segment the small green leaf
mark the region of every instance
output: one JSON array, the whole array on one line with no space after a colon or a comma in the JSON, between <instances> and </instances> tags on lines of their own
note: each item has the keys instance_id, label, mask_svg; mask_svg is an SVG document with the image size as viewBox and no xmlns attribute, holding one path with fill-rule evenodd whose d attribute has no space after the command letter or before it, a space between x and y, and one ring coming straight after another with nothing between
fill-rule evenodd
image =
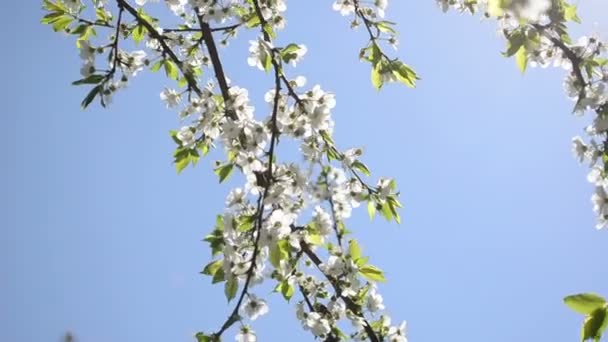
<instances>
[{"instance_id":1,"label":"small green leaf","mask_svg":"<svg viewBox=\"0 0 608 342\"><path fill-rule=\"evenodd\" d=\"M306 235L306 241L314 245L319 246L323 244L323 239L321 235L314 233L308 233L310 234Z\"/></svg>"},{"instance_id":2,"label":"small green leaf","mask_svg":"<svg viewBox=\"0 0 608 342\"><path fill-rule=\"evenodd\" d=\"M182 172L190 163L190 159L186 157L184 158L182 158L176 161L175 160L176 171L178 174Z\"/></svg>"},{"instance_id":3,"label":"small green leaf","mask_svg":"<svg viewBox=\"0 0 608 342\"><path fill-rule=\"evenodd\" d=\"M150 70L154 72L156 72L164 65L165 61L164 59L160 59L162 60L158 60L155 64L153 64Z\"/></svg>"},{"instance_id":4,"label":"small green leaf","mask_svg":"<svg viewBox=\"0 0 608 342\"><path fill-rule=\"evenodd\" d=\"M516 62L519 69L522 74L525 72L527 66L528 58L525 46L523 44L516 53L515 56Z\"/></svg>"},{"instance_id":5,"label":"small green leaf","mask_svg":"<svg viewBox=\"0 0 608 342\"><path fill-rule=\"evenodd\" d=\"M231 174L233 170L234 164L230 163L228 164L220 165L220 166L214 169L214 173L219 176L219 182L221 183L227 179Z\"/></svg>"},{"instance_id":6,"label":"small green leaf","mask_svg":"<svg viewBox=\"0 0 608 342\"><path fill-rule=\"evenodd\" d=\"M101 85L99 85L95 87L91 89L91 90L83 100L81 103L81 107L83 110L87 108L89 105L100 92L101 90Z\"/></svg>"},{"instance_id":7,"label":"small green leaf","mask_svg":"<svg viewBox=\"0 0 608 342\"><path fill-rule=\"evenodd\" d=\"M367 206L368 214L370 218L370 220L373 220L375 216L376 212L376 204L373 200L369 200Z\"/></svg>"},{"instance_id":8,"label":"small green leaf","mask_svg":"<svg viewBox=\"0 0 608 342\"><path fill-rule=\"evenodd\" d=\"M72 82L72 85L94 84L98 84L99 83L105 79L105 75L102 75L94 74L85 78Z\"/></svg>"},{"instance_id":9,"label":"small green leaf","mask_svg":"<svg viewBox=\"0 0 608 342\"><path fill-rule=\"evenodd\" d=\"M371 173L367 166L361 162L357 160L353 162L352 167L357 170L366 175L367 176L371 176Z\"/></svg>"},{"instance_id":10,"label":"small green leaf","mask_svg":"<svg viewBox=\"0 0 608 342\"><path fill-rule=\"evenodd\" d=\"M293 295L295 291L295 289L285 278L279 285L279 290L283 296L287 301L289 301Z\"/></svg>"},{"instance_id":11,"label":"small green leaf","mask_svg":"<svg viewBox=\"0 0 608 342\"><path fill-rule=\"evenodd\" d=\"M361 267L360 267L359 271L363 277L367 278L369 280L381 282L385 282L385 278L383 272L383 271L376 267L368 264Z\"/></svg>"},{"instance_id":12,"label":"small green leaf","mask_svg":"<svg viewBox=\"0 0 608 342\"><path fill-rule=\"evenodd\" d=\"M382 52L379 47L376 43L372 43L372 45L370 51L369 59L373 66L375 66L381 62L382 58Z\"/></svg>"},{"instance_id":13,"label":"small green leaf","mask_svg":"<svg viewBox=\"0 0 608 342\"><path fill-rule=\"evenodd\" d=\"M45 9L49 11L66 12L67 10L62 3L49 1L50 0L44 0L43 3L43 9Z\"/></svg>"},{"instance_id":14,"label":"small green leaf","mask_svg":"<svg viewBox=\"0 0 608 342\"><path fill-rule=\"evenodd\" d=\"M211 337L207 335L202 332L197 332L199 333L196 333L195 337L197 340L197 342L212 342L212 341Z\"/></svg>"},{"instance_id":15,"label":"small green leaf","mask_svg":"<svg viewBox=\"0 0 608 342\"><path fill-rule=\"evenodd\" d=\"M589 339L593 339L595 342L599 342L601 338L602 334L605 329L606 325L607 318L607 307L602 307L595 310L585 318L581 334L581 337L583 342Z\"/></svg>"},{"instance_id":16,"label":"small green leaf","mask_svg":"<svg viewBox=\"0 0 608 342\"><path fill-rule=\"evenodd\" d=\"M396 24L395 23L387 21L378 21L380 22L376 22L375 24L379 31L387 33L395 34L397 32L390 26L392 25Z\"/></svg>"},{"instance_id":17,"label":"small green leaf","mask_svg":"<svg viewBox=\"0 0 608 342\"><path fill-rule=\"evenodd\" d=\"M53 30L57 32L58 31L62 31L66 29L72 22L73 18L67 15L64 15L57 18L52 22Z\"/></svg>"},{"instance_id":18,"label":"small green leaf","mask_svg":"<svg viewBox=\"0 0 608 342\"><path fill-rule=\"evenodd\" d=\"M298 53L296 53L300 50L300 46L292 43L292 44L287 45L286 47L281 50L280 55L284 62L288 63L292 60L298 57Z\"/></svg>"},{"instance_id":19,"label":"small green leaf","mask_svg":"<svg viewBox=\"0 0 608 342\"><path fill-rule=\"evenodd\" d=\"M179 70L176 64L172 61L168 59L164 62L165 71L167 76L172 79L177 81L179 78Z\"/></svg>"},{"instance_id":20,"label":"small green leaf","mask_svg":"<svg viewBox=\"0 0 608 342\"><path fill-rule=\"evenodd\" d=\"M507 57L513 56L514 54L518 52L521 47L525 44L525 36L519 31L514 31L507 37L508 41L507 51L503 54Z\"/></svg>"},{"instance_id":21,"label":"small green leaf","mask_svg":"<svg viewBox=\"0 0 608 342\"><path fill-rule=\"evenodd\" d=\"M416 73L412 68L400 61L396 61L391 63L390 67L393 75L402 83L411 88L415 87L416 81L420 79Z\"/></svg>"},{"instance_id":22,"label":"small green leaf","mask_svg":"<svg viewBox=\"0 0 608 342\"><path fill-rule=\"evenodd\" d=\"M369 259L369 257L361 257L357 259L355 263L358 266L356 267L361 267L365 265Z\"/></svg>"},{"instance_id":23,"label":"small green leaf","mask_svg":"<svg viewBox=\"0 0 608 342\"><path fill-rule=\"evenodd\" d=\"M579 313L584 314L589 314L606 304L606 300L600 296L596 294L590 293L582 293L568 296L564 298L565 304L573 310Z\"/></svg>"},{"instance_id":24,"label":"small green leaf","mask_svg":"<svg viewBox=\"0 0 608 342\"><path fill-rule=\"evenodd\" d=\"M285 240L280 240L270 248L270 253L269 258L272 265L278 268L281 260L287 260L289 257L289 243Z\"/></svg>"},{"instance_id":25,"label":"small green leaf","mask_svg":"<svg viewBox=\"0 0 608 342\"><path fill-rule=\"evenodd\" d=\"M381 214L384 216L387 221L391 221L393 218L393 210L390 205L389 202L386 202L382 204L381 210Z\"/></svg>"},{"instance_id":26,"label":"small green leaf","mask_svg":"<svg viewBox=\"0 0 608 342\"><path fill-rule=\"evenodd\" d=\"M251 14L253 15L246 21L246 25L248 28L252 28L261 24L259 17L255 14Z\"/></svg>"},{"instance_id":27,"label":"small green leaf","mask_svg":"<svg viewBox=\"0 0 608 342\"><path fill-rule=\"evenodd\" d=\"M203 270L202 273L203 274L212 276L215 275L218 270L222 269L223 261L224 260L215 260L206 265Z\"/></svg>"},{"instance_id":28,"label":"small green leaf","mask_svg":"<svg viewBox=\"0 0 608 342\"><path fill-rule=\"evenodd\" d=\"M245 215L240 217L239 218L238 223L237 230L241 232L246 232L252 229L253 229L255 221L257 217L256 215Z\"/></svg>"},{"instance_id":29,"label":"small green leaf","mask_svg":"<svg viewBox=\"0 0 608 342\"><path fill-rule=\"evenodd\" d=\"M104 23L108 23L111 19L112 18L107 15L106 11L101 8L97 8L96 10L96 14L97 20L102 22Z\"/></svg>"},{"instance_id":30,"label":"small green leaf","mask_svg":"<svg viewBox=\"0 0 608 342\"><path fill-rule=\"evenodd\" d=\"M144 39L147 32L147 30L144 25L139 24L141 25L137 25L133 31L132 35L135 43L138 44Z\"/></svg>"},{"instance_id":31,"label":"small green leaf","mask_svg":"<svg viewBox=\"0 0 608 342\"><path fill-rule=\"evenodd\" d=\"M564 19L567 21L572 21L580 24L582 20L578 17L577 12L577 6L572 4L565 4L564 9Z\"/></svg>"},{"instance_id":32,"label":"small green leaf","mask_svg":"<svg viewBox=\"0 0 608 342\"><path fill-rule=\"evenodd\" d=\"M238 281L236 277L231 277L226 281L225 286L225 290L224 288L225 295L229 303L234 297L235 297L238 290Z\"/></svg>"},{"instance_id":33,"label":"small green leaf","mask_svg":"<svg viewBox=\"0 0 608 342\"><path fill-rule=\"evenodd\" d=\"M225 281L225 275L223 267L221 268L219 268L213 276L212 280L212 284L214 284L220 282Z\"/></svg>"},{"instance_id":34,"label":"small green leaf","mask_svg":"<svg viewBox=\"0 0 608 342\"><path fill-rule=\"evenodd\" d=\"M53 12L46 15L41 19L41 23L44 24L50 24L56 21L57 19L58 21L60 17L63 16L64 12L60 11L58 12Z\"/></svg>"},{"instance_id":35,"label":"small green leaf","mask_svg":"<svg viewBox=\"0 0 608 342\"><path fill-rule=\"evenodd\" d=\"M272 66L272 59L271 55L265 52L263 53L262 59L264 70L267 72L271 70Z\"/></svg>"},{"instance_id":36,"label":"small green leaf","mask_svg":"<svg viewBox=\"0 0 608 342\"><path fill-rule=\"evenodd\" d=\"M383 84L383 80L381 72L382 71L381 67L381 63L379 63L371 69L371 81L373 86L378 90L380 90Z\"/></svg>"},{"instance_id":37,"label":"small green leaf","mask_svg":"<svg viewBox=\"0 0 608 342\"><path fill-rule=\"evenodd\" d=\"M362 257L360 247L357 242L356 240L352 239L350 240L349 241L349 253L352 259L356 261L357 260Z\"/></svg>"}]
</instances>

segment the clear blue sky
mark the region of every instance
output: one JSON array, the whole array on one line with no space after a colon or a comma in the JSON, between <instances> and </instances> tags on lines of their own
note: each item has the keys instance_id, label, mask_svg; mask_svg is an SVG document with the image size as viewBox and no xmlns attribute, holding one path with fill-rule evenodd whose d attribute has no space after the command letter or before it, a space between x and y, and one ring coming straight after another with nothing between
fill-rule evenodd
<instances>
[{"instance_id":1,"label":"clear blue sky","mask_svg":"<svg viewBox=\"0 0 608 342\"><path fill-rule=\"evenodd\" d=\"M348 222L374 263L384 268L390 281L380 287L393 319L407 319L411 342L457 341L479 342L545 341L576 342L582 318L562 305L562 296L589 290L608 295L606 256L608 232L595 230L590 201L592 187L585 180L587 169L577 164L570 151L570 138L582 133L586 120L573 117L561 87L562 71L534 69L522 77L512 61L502 57L503 44L492 23L480 23L477 17L441 14L432 1L391 1L390 18L400 24L401 56L424 77L415 91L394 84L378 94L369 83L369 66L358 61L357 52L365 41L365 32L350 32L347 21L331 10L331 1L289 1L288 27L282 39L307 44L309 53L297 71L337 94L336 139L341 147L365 146L367 163L376 175L396 176L405 206L400 227L380 220L370 223L363 208ZM128 90L120 93L107 111L96 105L83 113L78 106L86 90L68 85L79 76L79 60L74 41L38 24L42 12L38 0L3 3L2 104L3 149L0 257L0 341L15 342L57 341L65 330L73 331L82 342L189 341L195 331L217 329L228 311L221 286L211 286L209 279L198 274L211 255L201 239L211 228L216 214L221 212L228 187L218 185L209 159L177 176L171 163L172 143L167 132L179 126L176 114L165 109L157 96L166 81L147 72L134 80ZM311 341L311 335L300 330L292 307L287 307L277 295L270 295L270 313L254 323L260 341ZM222 53L233 82L251 88L251 96L259 104L273 80L246 64L248 34ZM581 1L580 16L608 39L607 4L601 0Z\"/></svg>"}]
</instances>

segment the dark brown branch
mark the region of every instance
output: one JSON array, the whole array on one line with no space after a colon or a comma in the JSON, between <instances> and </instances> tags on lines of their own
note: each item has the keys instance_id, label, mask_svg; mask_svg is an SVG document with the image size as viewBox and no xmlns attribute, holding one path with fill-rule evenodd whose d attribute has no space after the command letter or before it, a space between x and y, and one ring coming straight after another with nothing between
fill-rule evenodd
<instances>
[{"instance_id":1,"label":"dark brown branch","mask_svg":"<svg viewBox=\"0 0 608 342\"><path fill-rule=\"evenodd\" d=\"M204 21L201 15L197 14L198 19L202 35L202 39L207 47L216 77L222 96L226 110L226 114L235 121L237 118L236 114L233 109L229 107L232 101L229 92L229 88L219 55L209 24ZM196 11L198 13L197 8Z\"/></svg>"},{"instance_id":2,"label":"dark brown branch","mask_svg":"<svg viewBox=\"0 0 608 342\"><path fill-rule=\"evenodd\" d=\"M226 26L218 27L214 27L210 28L210 32L230 31L235 29L241 26L243 24L241 23L237 23L239 24L235 24ZM201 32L201 29L197 28L169 28L162 31L167 32Z\"/></svg>"},{"instance_id":3,"label":"dark brown branch","mask_svg":"<svg viewBox=\"0 0 608 342\"><path fill-rule=\"evenodd\" d=\"M553 43L557 47L561 50L566 58L571 62L572 66L572 71L574 75L581 84L581 89L579 93L579 101L585 97L587 83L583 75L580 64L582 59L563 42L546 31L544 26L534 24L534 26L539 32Z\"/></svg>"},{"instance_id":4,"label":"dark brown branch","mask_svg":"<svg viewBox=\"0 0 608 342\"><path fill-rule=\"evenodd\" d=\"M140 24L146 28L150 36L158 41L162 48L164 54L168 55L173 62L177 65L187 82L189 88L194 91L197 95L202 96L202 92L198 86L197 82L192 73L184 64L167 44L164 37L147 21L139 16L137 10L130 5L126 0L116 0L119 6L123 6L138 22Z\"/></svg>"}]
</instances>

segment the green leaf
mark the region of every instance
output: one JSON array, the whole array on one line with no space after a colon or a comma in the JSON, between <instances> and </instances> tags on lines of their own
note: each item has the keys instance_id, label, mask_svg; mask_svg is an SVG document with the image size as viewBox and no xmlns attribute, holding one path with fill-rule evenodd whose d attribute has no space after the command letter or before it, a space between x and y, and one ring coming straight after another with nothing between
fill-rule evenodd
<instances>
[{"instance_id":1,"label":"green leaf","mask_svg":"<svg viewBox=\"0 0 608 342\"><path fill-rule=\"evenodd\" d=\"M202 273L203 274L212 276L215 275L218 270L222 269L223 261L224 260L215 260L206 265L203 270Z\"/></svg>"},{"instance_id":2,"label":"green leaf","mask_svg":"<svg viewBox=\"0 0 608 342\"><path fill-rule=\"evenodd\" d=\"M526 40L524 34L523 34L519 31L514 31L507 37L508 41L507 51L503 53L506 57L510 57L512 56L519 51L520 48L524 45Z\"/></svg>"},{"instance_id":3,"label":"green leaf","mask_svg":"<svg viewBox=\"0 0 608 342\"><path fill-rule=\"evenodd\" d=\"M309 233L306 237L307 242L308 242L314 245L319 246L323 244L323 240L322 236L316 233Z\"/></svg>"},{"instance_id":4,"label":"green leaf","mask_svg":"<svg viewBox=\"0 0 608 342\"><path fill-rule=\"evenodd\" d=\"M256 26L260 25L261 22L259 17L255 14L252 14L252 15L245 23L248 28L252 28Z\"/></svg>"},{"instance_id":5,"label":"green leaf","mask_svg":"<svg viewBox=\"0 0 608 342\"><path fill-rule=\"evenodd\" d=\"M295 289L292 285L291 286L287 280L284 280L279 284L278 289L286 300L289 301L293 295L295 291Z\"/></svg>"},{"instance_id":6,"label":"green leaf","mask_svg":"<svg viewBox=\"0 0 608 342\"><path fill-rule=\"evenodd\" d=\"M150 70L154 72L156 72L164 65L165 61L165 59L160 59L162 60L158 60L155 64L153 64Z\"/></svg>"},{"instance_id":7,"label":"green leaf","mask_svg":"<svg viewBox=\"0 0 608 342\"><path fill-rule=\"evenodd\" d=\"M392 25L396 24L395 23L387 21L378 21L380 22L376 22L375 24L379 31L387 33L395 34L397 32L390 26Z\"/></svg>"},{"instance_id":8,"label":"green leaf","mask_svg":"<svg viewBox=\"0 0 608 342\"><path fill-rule=\"evenodd\" d=\"M225 295L229 303L234 297L235 297L238 290L238 281L236 277L231 277L226 281L225 286L225 290L224 288Z\"/></svg>"},{"instance_id":9,"label":"green leaf","mask_svg":"<svg viewBox=\"0 0 608 342\"><path fill-rule=\"evenodd\" d=\"M357 259L355 263L358 266L356 267L361 267L365 265L369 259L369 257L361 257Z\"/></svg>"},{"instance_id":10,"label":"green leaf","mask_svg":"<svg viewBox=\"0 0 608 342\"><path fill-rule=\"evenodd\" d=\"M566 4L564 8L564 19L567 21L572 21L580 24L582 20L578 17L577 12L577 6L572 4Z\"/></svg>"},{"instance_id":11,"label":"green leaf","mask_svg":"<svg viewBox=\"0 0 608 342\"><path fill-rule=\"evenodd\" d=\"M357 260L362 257L360 247L357 242L356 240L352 239L350 240L349 241L349 253L352 259L356 261Z\"/></svg>"},{"instance_id":12,"label":"green leaf","mask_svg":"<svg viewBox=\"0 0 608 342\"><path fill-rule=\"evenodd\" d=\"M188 80L184 77L183 77L179 79L178 83L178 87L182 88L186 86L188 84Z\"/></svg>"},{"instance_id":13,"label":"green leaf","mask_svg":"<svg viewBox=\"0 0 608 342\"><path fill-rule=\"evenodd\" d=\"M397 210L398 205L400 205L393 196L391 196L387 198L386 206L387 204L393 217L398 224L400 224L401 223L400 218L400 216Z\"/></svg>"},{"instance_id":14,"label":"green leaf","mask_svg":"<svg viewBox=\"0 0 608 342\"><path fill-rule=\"evenodd\" d=\"M46 15L41 19L41 23L44 24L50 24L54 22L60 18L65 13L62 11L58 11L60 12L53 12Z\"/></svg>"},{"instance_id":15,"label":"green leaf","mask_svg":"<svg viewBox=\"0 0 608 342\"><path fill-rule=\"evenodd\" d=\"M43 3L43 9L50 11L65 12L67 11L67 7L66 9L63 4L58 2L53 2L48 0L44 0Z\"/></svg>"},{"instance_id":16,"label":"green leaf","mask_svg":"<svg viewBox=\"0 0 608 342\"><path fill-rule=\"evenodd\" d=\"M223 267L221 268L219 268L215 274L213 276L212 280L212 284L214 284L220 282L225 281L225 275Z\"/></svg>"},{"instance_id":17,"label":"green leaf","mask_svg":"<svg viewBox=\"0 0 608 342\"><path fill-rule=\"evenodd\" d=\"M212 338L211 337L207 335L202 332L197 332L199 333L196 333L195 337L197 340L197 342L212 342Z\"/></svg>"},{"instance_id":18,"label":"green leaf","mask_svg":"<svg viewBox=\"0 0 608 342\"><path fill-rule=\"evenodd\" d=\"M230 163L228 164L224 164L214 169L214 173L219 176L219 182L221 183L228 178L231 174L233 170L234 164Z\"/></svg>"},{"instance_id":19,"label":"green leaf","mask_svg":"<svg viewBox=\"0 0 608 342\"><path fill-rule=\"evenodd\" d=\"M606 304L606 300L600 296L596 294L590 293L582 293L568 296L564 298L565 304L573 310L579 313L584 314L589 314Z\"/></svg>"},{"instance_id":20,"label":"green leaf","mask_svg":"<svg viewBox=\"0 0 608 342\"><path fill-rule=\"evenodd\" d=\"M72 85L94 84L98 84L99 83L105 79L105 75L102 75L94 74L85 78L72 82Z\"/></svg>"},{"instance_id":21,"label":"green leaf","mask_svg":"<svg viewBox=\"0 0 608 342\"><path fill-rule=\"evenodd\" d=\"M264 70L267 72L271 70L272 66L272 59L271 55L265 52L263 53L262 59Z\"/></svg>"},{"instance_id":22,"label":"green leaf","mask_svg":"<svg viewBox=\"0 0 608 342\"><path fill-rule=\"evenodd\" d=\"M175 161L176 171L178 174L182 172L190 163L190 159L187 157L183 157L185 158L181 158Z\"/></svg>"},{"instance_id":23,"label":"green leaf","mask_svg":"<svg viewBox=\"0 0 608 342\"><path fill-rule=\"evenodd\" d=\"M281 50L280 55L284 62L288 63L292 60L298 57L298 53L296 53L300 50L300 46L296 44L290 44Z\"/></svg>"},{"instance_id":24,"label":"green leaf","mask_svg":"<svg viewBox=\"0 0 608 342\"><path fill-rule=\"evenodd\" d=\"M383 282L386 280L384 276L383 271L376 267L368 264L361 267L360 266L359 273L364 277L372 281Z\"/></svg>"},{"instance_id":25,"label":"green leaf","mask_svg":"<svg viewBox=\"0 0 608 342\"><path fill-rule=\"evenodd\" d=\"M284 240L280 240L270 248L270 253L269 258L272 265L278 268L281 260L287 260L289 257L289 245L288 241Z\"/></svg>"},{"instance_id":26,"label":"green leaf","mask_svg":"<svg viewBox=\"0 0 608 342\"><path fill-rule=\"evenodd\" d=\"M379 63L371 69L371 81L373 86L378 90L380 90L383 84L383 80L381 72L381 63Z\"/></svg>"},{"instance_id":27,"label":"green leaf","mask_svg":"<svg viewBox=\"0 0 608 342\"><path fill-rule=\"evenodd\" d=\"M100 92L101 90L101 85L99 85L95 87L91 89L91 90L83 100L81 103L81 107L83 110L87 108L90 104Z\"/></svg>"},{"instance_id":28,"label":"green leaf","mask_svg":"<svg viewBox=\"0 0 608 342\"><path fill-rule=\"evenodd\" d=\"M137 25L133 31L132 35L135 43L138 44L144 39L147 32L147 29L142 25Z\"/></svg>"},{"instance_id":29,"label":"green leaf","mask_svg":"<svg viewBox=\"0 0 608 342\"><path fill-rule=\"evenodd\" d=\"M387 221L391 221L393 218L393 211L389 202L385 202L384 204L383 202L381 209L381 213L385 218Z\"/></svg>"},{"instance_id":30,"label":"green leaf","mask_svg":"<svg viewBox=\"0 0 608 342\"><path fill-rule=\"evenodd\" d=\"M525 72L527 66L528 58L525 46L523 44L516 53L515 58L516 62L519 69L522 74Z\"/></svg>"},{"instance_id":31,"label":"green leaf","mask_svg":"<svg viewBox=\"0 0 608 342\"><path fill-rule=\"evenodd\" d=\"M272 28L272 26L267 23L268 24L264 25L263 30L271 39L275 39L276 38L276 34Z\"/></svg>"},{"instance_id":32,"label":"green leaf","mask_svg":"<svg viewBox=\"0 0 608 342\"><path fill-rule=\"evenodd\" d=\"M369 200L367 206L368 214L370 218L370 220L373 220L375 216L376 212L376 204L373 200Z\"/></svg>"},{"instance_id":33,"label":"green leaf","mask_svg":"<svg viewBox=\"0 0 608 342\"><path fill-rule=\"evenodd\" d=\"M399 61L391 62L391 69L392 73L399 81L403 83L407 86L411 88L415 87L416 80L420 79L414 70L405 64Z\"/></svg>"},{"instance_id":34,"label":"green leaf","mask_svg":"<svg viewBox=\"0 0 608 342\"><path fill-rule=\"evenodd\" d=\"M371 173L367 166L361 162L357 160L353 162L352 167L357 170L366 175L367 176L371 176Z\"/></svg>"},{"instance_id":35,"label":"green leaf","mask_svg":"<svg viewBox=\"0 0 608 342\"><path fill-rule=\"evenodd\" d=\"M106 11L101 8L97 8L96 10L96 14L97 20L102 22L107 23L110 21L111 17L107 15Z\"/></svg>"},{"instance_id":36,"label":"green leaf","mask_svg":"<svg viewBox=\"0 0 608 342\"><path fill-rule=\"evenodd\" d=\"M240 217L239 218L238 223L237 230L241 232L245 232L250 230L253 229L255 221L257 217L256 215L245 215Z\"/></svg>"},{"instance_id":37,"label":"green leaf","mask_svg":"<svg viewBox=\"0 0 608 342\"><path fill-rule=\"evenodd\" d=\"M199 161L200 157L197 150L183 147L179 147L174 153L174 162L176 166L176 170L178 174L185 168L190 164L195 165ZM181 142L177 138L172 135L172 136L177 143L181 145Z\"/></svg>"},{"instance_id":38,"label":"green leaf","mask_svg":"<svg viewBox=\"0 0 608 342\"><path fill-rule=\"evenodd\" d=\"M168 59L164 62L165 71L167 76L172 79L177 81L179 78L179 70L176 64L172 61Z\"/></svg>"},{"instance_id":39,"label":"green leaf","mask_svg":"<svg viewBox=\"0 0 608 342\"><path fill-rule=\"evenodd\" d=\"M379 47L376 43L372 43L371 49L370 52L369 59L373 66L375 66L381 62L382 58L382 52Z\"/></svg>"},{"instance_id":40,"label":"green leaf","mask_svg":"<svg viewBox=\"0 0 608 342\"><path fill-rule=\"evenodd\" d=\"M73 18L68 15L63 15L52 21L53 30L57 32L58 31L62 31L66 29L72 22Z\"/></svg>"},{"instance_id":41,"label":"green leaf","mask_svg":"<svg viewBox=\"0 0 608 342\"><path fill-rule=\"evenodd\" d=\"M584 322L581 334L582 341L585 341L592 338L595 342L599 342L601 338L603 331L605 330L608 318L607 315L607 307L602 307L595 310L590 314L586 318Z\"/></svg>"}]
</instances>

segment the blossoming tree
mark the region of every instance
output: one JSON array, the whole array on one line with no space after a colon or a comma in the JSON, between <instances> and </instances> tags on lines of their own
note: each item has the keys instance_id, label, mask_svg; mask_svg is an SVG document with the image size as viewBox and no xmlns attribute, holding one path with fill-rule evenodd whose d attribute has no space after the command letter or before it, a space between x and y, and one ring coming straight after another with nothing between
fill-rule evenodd
<instances>
[{"instance_id":1,"label":"blossoming tree","mask_svg":"<svg viewBox=\"0 0 608 342\"><path fill-rule=\"evenodd\" d=\"M385 281L381 268L371 264L346 224L352 210L363 205L373 219L377 214L400 223L400 200L395 180L389 178L371 179L371 171L363 162L361 148L341 150L332 137L334 125L331 115L336 102L335 95L318 85L306 86L306 79L293 70L308 52L305 46L294 42L280 46L274 42L286 24L286 2L282 0L165 0L168 9L181 23L170 27L146 12L146 0L91 0L86 4L79 0L44 0L44 23L75 36L82 61L81 78L73 83L91 88L81 105L85 108L97 100L104 107L110 104L114 95L127 85L129 80L145 70L165 73L174 85L161 91L159 98L183 120L184 125L170 134L176 145L174 160L178 173L216 148L226 154L213 168L221 183L237 170L246 182L228 192L225 211L217 216L215 227L206 238L214 258L202 270L215 283L221 283L233 308L220 327L207 327L195 336L198 341L219 341L231 332L238 341L257 341L252 322L269 311L267 301L256 292L256 285L267 282L288 301L295 298L295 316L312 335L324 341L355 340L406 341L405 323L396 324L384 313L384 303L375 283ZM440 9L480 14L497 22L507 42L505 56L514 56L520 71L525 71L528 65L545 67L552 65L566 69L566 94L574 100L574 114L595 114L593 124L586 129L590 139L573 138L573 147L578 159L590 164L589 180L597 186L592 198L600 229L608 224L608 137L608 62L605 45L596 37L584 37L574 42L568 35L567 23L579 21L575 6L563 0L437 0ZM387 51L398 44L395 23L385 19L387 0L335 0L332 8L350 21L351 28L359 28L369 39L359 51L360 59L370 64L372 85L379 90L385 83L398 82L412 88L420 78L413 69ZM255 116L249 90L231 82L222 62L219 46L226 45L242 30L253 30L259 37L251 42L247 63L274 82L273 89L251 89L252 97L263 91L268 107L257 110L267 115ZM582 339L599 339L608 322L606 301L594 294L567 296L566 303L586 316ZM299 145L300 162L288 162L278 147L286 139Z\"/></svg>"}]
</instances>

